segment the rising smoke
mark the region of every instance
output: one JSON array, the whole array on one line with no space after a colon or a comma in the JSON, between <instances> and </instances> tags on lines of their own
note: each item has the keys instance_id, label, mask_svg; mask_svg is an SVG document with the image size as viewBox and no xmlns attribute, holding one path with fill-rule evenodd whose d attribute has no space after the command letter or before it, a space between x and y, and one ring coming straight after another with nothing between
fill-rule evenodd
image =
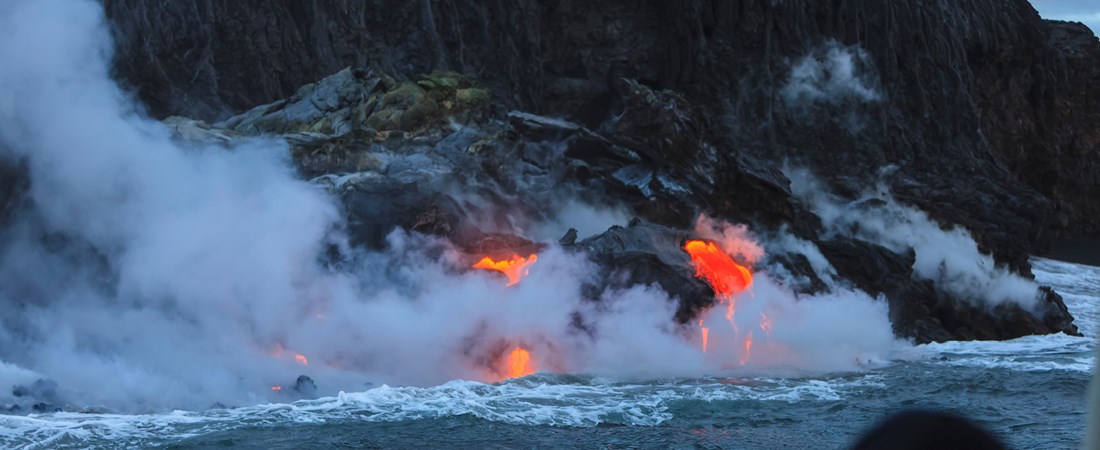
<instances>
[{"instance_id":1,"label":"rising smoke","mask_svg":"<svg viewBox=\"0 0 1100 450\"><path fill-rule=\"evenodd\" d=\"M530 350L539 369L632 377L771 373L782 370L832 370L853 368L856 360L887 358L897 345L886 319L885 302L848 290L802 300L764 273L757 276L752 289L737 296L736 333L719 325L726 321L717 306L702 319L713 329L714 351L701 353L695 324L679 325L672 320L676 303L651 285L602 292L600 302L584 300L583 287L597 272L585 256L550 247L520 284L508 288L494 273L472 272L448 242L398 230L390 234L386 251L374 253L349 249L340 212L323 188L295 178L285 143L260 138L232 148L176 143L165 126L144 116L131 97L108 77L111 46L100 4L91 0L42 0L0 4L0 156L25 167L31 181L26 201L0 233L0 387L32 384L37 378L57 381L56 400L76 406L97 405L127 411L197 408L295 399L284 387L304 372L316 380L322 394L364 389L379 383L428 385L456 378L496 381L500 376L493 367L503 351L519 344ZM704 220L700 226L726 249L750 262L764 256L745 228ZM624 217L623 211L565 205L548 229L577 220L586 230ZM756 329L752 357L734 340ZM332 247L354 256L335 262L325 256ZM4 389L0 403L17 402Z\"/></svg>"},{"instance_id":2,"label":"rising smoke","mask_svg":"<svg viewBox=\"0 0 1100 450\"><path fill-rule=\"evenodd\" d=\"M794 106L817 103L836 104L847 101L872 102L881 100L881 95L876 88L876 80L870 75L875 72L866 69L872 66L869 54L859 47L845 47L834 41L829 41L820 48L810 52L792 64L789 78L779 92L788 105Z\"/></svg>"},{"instance_id":3,"label":"rising smoke","mask_svg":"<svg viewBox=\"0 0 1100 450\"><path fill-rule=\"evenodd\" d=\"M790 180L793 193L811 207L831 233L857 238L878 244L900 253L913 250L915 254L914 276L934 282L937 287L980 306L994 306L1004 303L1014 303L1026 309L1033 310L1038 306L1039 293L1037 284L995 264L991 255L982 253L968 231L959 227L943 228L922 211L896 201L882 182L855 201L845 201L834 195L807 170L789 168L784 170Z\"/></svg>"}]
</instances>

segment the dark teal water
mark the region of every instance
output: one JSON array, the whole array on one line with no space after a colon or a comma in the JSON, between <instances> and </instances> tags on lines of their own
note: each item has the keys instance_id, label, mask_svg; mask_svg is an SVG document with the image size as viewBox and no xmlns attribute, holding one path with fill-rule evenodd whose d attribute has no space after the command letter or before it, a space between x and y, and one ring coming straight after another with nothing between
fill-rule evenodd
<instances>
[{"instance_id":1,"label":"dark teal water","mask_svg":"<svg viewBox=\"0 0 1100 450\"><path fill-rule=\"evenodd\" d=\"M187 449L215 448L278 449L319 448L540 448L843 448L858 437L859 433L890 412L913 408L951 410L967 415L998 434L1014 448L1073 448L1078 445L1085 414L1084 397L1088 382L1087 374L1074 371L1026 372L945 366L933 363L906 363L873 374L822 380L828 383L846 384L861 380L868 385L837 389L840 399L809 398L802 400L731 400L669 399L662 404L670 418L656 425L637 425L621 415L610 413L602 417L601 423L590 426L521 425L483 419L471 414L389 422L370 422L368 417L339 419L320 423L283 423L250 425L176 441L166 440L168 448Z\"/></svg>"}]
</instances>

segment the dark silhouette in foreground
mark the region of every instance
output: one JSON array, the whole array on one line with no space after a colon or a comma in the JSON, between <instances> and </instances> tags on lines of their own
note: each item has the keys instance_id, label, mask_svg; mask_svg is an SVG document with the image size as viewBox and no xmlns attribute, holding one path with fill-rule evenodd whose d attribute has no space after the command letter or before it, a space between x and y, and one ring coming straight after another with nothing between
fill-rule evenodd
<instances>
[{"instance_id":1,"label":"dark silhouette in foreground","mask_svg":"<svg viewBox=\"0 0 1100 450\"><path fill-rule=\"evenodd\" d=\"M992 434L963 417L947 413L924 411L908 411L897 414L877 425L868 432L853 446L853 450L874 450L883 449L906 450L931 449L1005 449L1004 445Z\"/></svg>"}]
</instances>

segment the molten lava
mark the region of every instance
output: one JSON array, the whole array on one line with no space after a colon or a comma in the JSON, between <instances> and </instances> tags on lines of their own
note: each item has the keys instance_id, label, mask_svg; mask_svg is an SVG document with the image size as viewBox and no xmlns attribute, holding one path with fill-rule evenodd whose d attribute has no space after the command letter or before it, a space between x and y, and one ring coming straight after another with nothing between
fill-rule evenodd
<instances>
[{"instance_id":1,"label":"molten lava","mask_svg":"<svg viewBox=\"0 0 1100 450\"><path fill-rule=\"evenodd\" d=\"M274 385L276 386L272 386L271 389L273 391L281 391L282 389L283 388L279 385Z\"/></svg>"},{"instance_id":2,"label":"molten lava","mask_svg":"<svg viewBox=\"0 0 1100 450\"><path fill-rule=\"evenodd\" d=\"M739 365L744 365L750 357L753 337L751 329L744 334L739 330L735 317L737 302L734 296L748 289L752 284L753 276L750 270L736 261L728 254L712 242L700 240L690 240L685 243L684 249L690 256L696 271L696 277L704 280L711 286L719 300L725 307L725 319L730 325L734 342L740 347ZM710 328L705 325L705 317L698 321L702 336L702 349L704 353L708 351ZM761 314L761 328L766 334L770 333L771 322Z\"/></svg>"},{"instance_id":3,"label":"molten lava","mask_svg":"<svg viewBox=\"0 0 1100 450\"><path fill-rule=\"evenodd\" d=\"M531 356L528 350L522 348L517 345L509 354L506 362L507 374L507 378L516 378L526 376L535 373L536 368L531 360Z\"/></svg>"},{"instance_id":4,"label":"molten lava","mask_svg":"<svg viewBox=\"0 0 1100 450\"><path fill-rule=\"evenodd\" d=\"M304 365L308 366L308 361L307 357L301 354L295 354L294 357L295 361L296 361L301 364Z\"/></svg>"},{"instance_id":5,"label":"molten lava","mask_svg":"<svg viewBox=\"0 0 1100 450\"><path fill-rule=\"evenodd\" d=\"M698 322L701 330L702 340L702 350L705 354L707 351L709 337L709 333L710 329L702 324L705 322L701 318Z\"/></svg>"},{"instance_id":6,"label":"molten lava","mask_svg":"<svg viewBox=\"0 0 1100 450\"><path fill-rule=\"evenodd\" d=\"M751 354L752 340L752 331L749 331L745 337L743 343L744 347L741 358L739 362L739 365L743 366L748 360Z\"/></svg>"},{"instance_id":7,"label":"molten lava","mask_svg":"<svg viewBox=\"0 0 1100 450\"><path fill-rule=\"evenodd\" d=\"M752 274L750 270L734 261L731 257L720 249L712 242L697 240L690 240L685 243L684 250L689 253L696 270L696 277L703 279L709 283L719 297L729 298L752 285Z\"/></svg>"},{"instance_id":8,"label":"molten lava","mask_svg":"<svg viewBox=\"0 0 1100 450\"><path fill-rule=\"evenodd\" d=\"M510 259L496 261L487 256L482 259L472 266L474 268L498 271L506 275L509 281L507 285L511 286L516 284L530 272L528 266L537 261L537 255L532 254L525 258L515 255Z\"/></svg>"}]
</instances>

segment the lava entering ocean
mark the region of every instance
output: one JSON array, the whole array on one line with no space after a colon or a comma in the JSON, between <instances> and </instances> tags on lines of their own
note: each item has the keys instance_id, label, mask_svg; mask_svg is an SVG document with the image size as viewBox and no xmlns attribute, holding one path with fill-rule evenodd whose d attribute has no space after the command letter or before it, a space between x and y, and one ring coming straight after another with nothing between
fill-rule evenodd
<instances>
[{"instance_id":1,"label":"lava entering ocean","mask_svg":"<svg viewBox=\"0 0 1100 450\"><path fill-rule=\"evenodd\" d=\"M508 355L506 360L507 378L514 378L523 377L535 373L536 369L534 364L531 360L531 356L529 351L517 345Z\"/></svg>"},{"instance_id":2,"label":"lava entering ocean","mask_svg":"<svg viewBox=\"0 0 1100 450\"><path fill-rule=\"evenodd\" d=\"M752 331L741 334L735 321L736 303L734 296L748 289L752 284L753 275L749 269L736 261L712 242L700 240L689 240L684 245L684 249L690 256L696 271L695 276L706 281L712 288L722 304L726 306L725 319L729 322L735 344L740 340L740 345L734 345L740 349L739 365L745 365L751 353L752 341ZM708 350L711 328L704 324L710 316L709 309L698 322L702 339L702 350L705 354ZM766 327L763 322L760 327L766 331L770 328L770 321Z\"/></svg>"},{"instance_id":3,"label":"lava entering ocean","mask_svg":"<svg viewBox=\"0 0 1100 450\"><path fill-rule=\"evenodd\" d=\"M509 281L508 286L516 285L523 277L528 275L530 265L537 261L537 255L531 254L525 258L513 254L512 258L497 261L488 256L484 257L471 267L475 268L498 271L506 275Z\"/></svg>"},{"instance_id":4,"label":"lava entering ocean","mask_svg":"<svg viewBox=\"0 0 1100 450\"><path fill-rule=\"evenodd\" d=\"M471 267L475 268L502 272L508 280L507 286L512 286L518 283L521 279L529 274L529 266L538 260L537 255L532 253L526 258L513 254L510 259L495 260L489 256L484 257ZM502 356L495 370L498 374L502 374L502 379L519 378L535 373L536 369L529 350L517 344L511 351Z\"/></svg>"}]
</instances>

